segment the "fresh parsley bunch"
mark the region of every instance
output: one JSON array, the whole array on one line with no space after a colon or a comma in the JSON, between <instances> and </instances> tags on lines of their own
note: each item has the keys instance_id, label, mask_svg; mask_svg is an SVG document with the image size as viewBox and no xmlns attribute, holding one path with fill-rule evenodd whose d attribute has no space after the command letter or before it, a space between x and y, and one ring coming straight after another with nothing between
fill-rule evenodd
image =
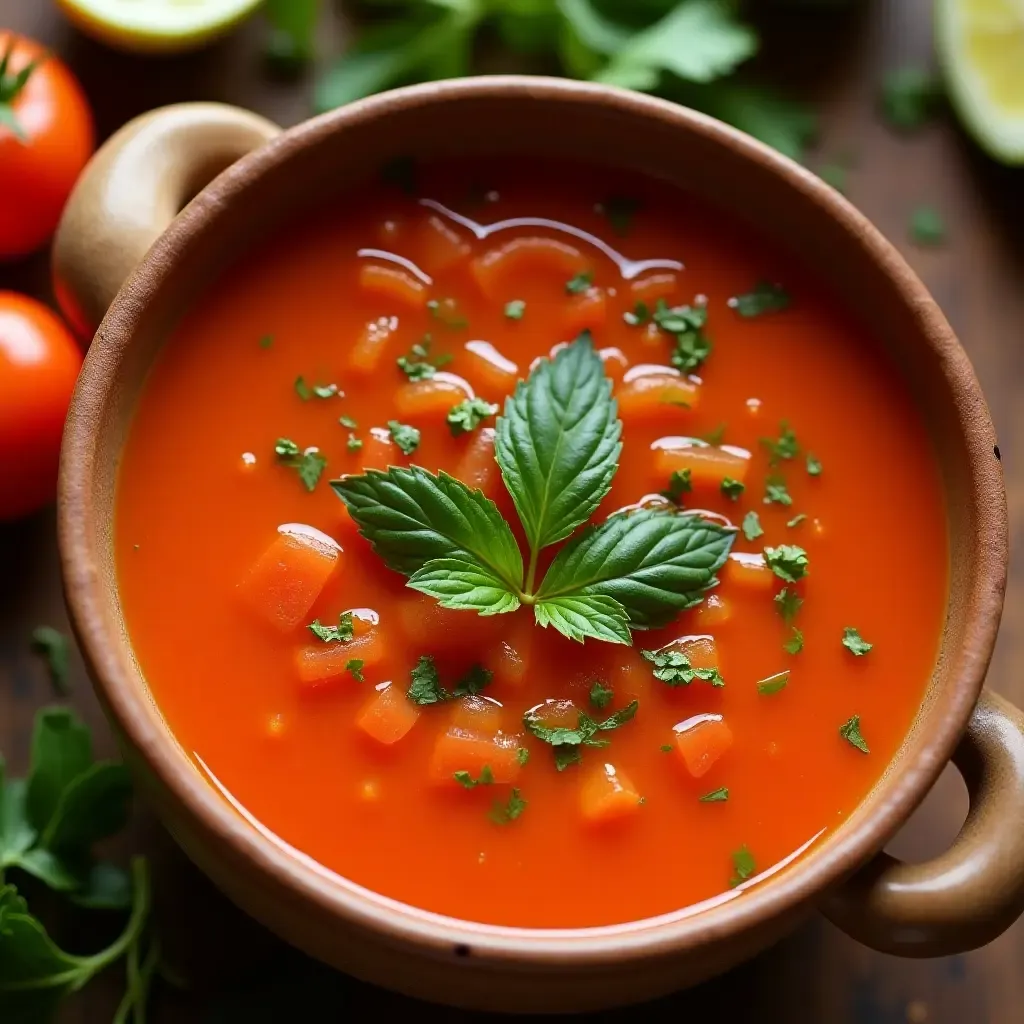
<instances>
[{"instance_id":1,"label":"fresh parsley bunch","mask_svg":"<svg viewBox=\"0 0 1024 1024\"><path fill-rule=\"evenodd\" d=\"M363 534L389 567L409 577L409 586L437 599L444 607L494 615L532 605L537 623L581 642L586 638L631 645L631 630L663 626L682 610L700 603L726 559L736 532L696 516L655 508L613 516L572 536L592 516L612 485L622 447L620 422L610 382L586 332L550 360L543 360L526 381L520 381L497 421L496 460L514 503L530 550L527 564L511 530L493 501L446 473L432 474L417 466L368 472L331 482ZM569 538L541 578L537 578L540 551Z\"/></svg>"}]
</instances>

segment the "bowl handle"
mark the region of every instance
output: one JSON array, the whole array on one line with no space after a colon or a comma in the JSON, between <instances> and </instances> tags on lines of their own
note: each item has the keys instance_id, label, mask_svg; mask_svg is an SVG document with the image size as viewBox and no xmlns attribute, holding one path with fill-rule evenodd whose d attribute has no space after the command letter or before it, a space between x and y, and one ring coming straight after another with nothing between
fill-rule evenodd
<instances>
[{"instance_id":1,"label":"bowl handle","mask_svg":"<svg viewBox=\"0 0 1024 1024\"><path fill-rule=\"evenodd\" d=\"M78 180L64 209L54 242L53 263L55 293L65 315L84 338L91 338L107 309L131 271L182 208L222 170L281 131L276 125L248 111L217 103L185 103L160 108L135 118L110 137L93 157Z\"/></svg>"},{"instance_id":2,"label":"bowl handle","mask_svg":"<svg viewBox=\"0 0 1024 1024\"><path fill-rule=\"evenodd\" d=\"M882 852L827 897L820 907L824 914L847 934L877 951L910 957L929 957L961 953L982 946L999 936L1024 910L1024 714L1003 698L984 690L952 759L966 782L971 804L964 825L948 851L923 864L905 864Z\"/></svg>"}]
</instances>

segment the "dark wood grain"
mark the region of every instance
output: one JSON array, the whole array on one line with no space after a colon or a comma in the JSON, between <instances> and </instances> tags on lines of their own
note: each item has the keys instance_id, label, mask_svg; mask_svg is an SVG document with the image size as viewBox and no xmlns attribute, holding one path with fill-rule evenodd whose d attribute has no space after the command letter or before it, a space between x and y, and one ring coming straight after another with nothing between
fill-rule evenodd
<instances>
[{"instance_id":1,"label":"dark wood grain","mask_svg":"<svg viewBox=\"0 0 1024 1024\"><path fill-rule=\"evenodd\" d=\"M943 306L977 367L997 422L1008 486L1013 545L1024 527L1024 443L1024 416L1014 415L1017 395L1024 382L1024 190L1022 173L997 167L979 154L947 118L908 139L892 135L877 118L877 85L883 68L931 59L929 0L880 0L822 19L791 13L766 17L768 68L784 69L792 87L817 100L823 112L823 133L812 166L852 153L858 158L849 176L849 196L901 247ZM644 1020L724 1020L734 1024L960 1024L1017 1024L1024 1016L1024 925L1019 924L985 950L937 961L907 962L869 952L817 919L779 946L728 976L643 1010ZM155 822L141 809L125 848L143 849L154 861L159 921L174 960L196 980L192 992L180 996L161 989L156 1024L203 1021L361 1020L364 1014L413 1013L452 1022L482 1019L475 1015L425 1008L319 969L297 957L231 907L191 868ZM283 84L268 76L259 58L263 26L256 19L225 42L198 54L170 59L147 59L112 53L71 30L46 0L0 0L0 25L26 32L50 45L79 75L94 105L101 137L142 111L174 100L213 99L247 106L287 126L308 116L311 77ZM44 671L27 649L27 635L36 623L66 626L57 568L52 511L0 530L0 746L15 774L25 769L33 711L51 697ZM953 837L966 811L966 798L959 778L949 770L890 849L912 860L936 853ZM991 686L1021 704L1024 685L1011 668L1024 653L1024 568L1011 571L1008 608L992 668ZM62 1019L67 1024L96 1024L110 1020L121 982L113 976L95 983L68 1005ZM920 201L940 208L949 226L950 244L935 250L918 250L906 243L909 212ZM17 288L50 298L46 256L0 268L0 288ZM102 753L114 751L78 659L74 660L74 705L95 729ZM319 39L322 60L339 49L343 35L340 16L328 9ZM594 1020L641 1019L636 1011L602 1015ZM888 513L879 494L879 514Z\"/></svg>"}]
</instances>

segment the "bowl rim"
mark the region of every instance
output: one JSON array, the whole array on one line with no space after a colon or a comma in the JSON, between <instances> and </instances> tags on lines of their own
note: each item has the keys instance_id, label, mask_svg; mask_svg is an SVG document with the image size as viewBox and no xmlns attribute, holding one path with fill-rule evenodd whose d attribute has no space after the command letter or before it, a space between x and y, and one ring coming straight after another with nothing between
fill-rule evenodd
<instances>
[{"instance_id":1,"label":"bowl rim","mask_svg":"<svg viewBox=\"0 0 1024 1024\"><path fill-rule=\"evenodd\" d=\"M998 629L1008 562L1005 491L999 466L990 458L995 442L994 427L971 363L930 294L898 252L855 207L805 168L753 138L710 117L664 100L608 86L554 78L502 75L426 83L369 97L294 126L228 168L177 216L133 272L105 316L86 359L65 428L58 493L58 535L68 611L96 688L109 715L187 816L241 861L305 904L396 944L449 953L471 947L476 959L565 966L595 966L677 953L730 937L788 913L843 879L880 849L921 800L952 755L980 693ZM425 911L377 894L329 870L241 816L196 769L156 710L123 636L115 635L103 612L108 590L99 569L94 482L102 455L98 425L117 382L117 368L145 304L159 292L165 273L187 241L217 219L218 211L241 198L251 182L334 134L403 109L465 100L554 101L653 121L727 149L802 194L842 228L847 243L858 248L882 272L908 311L940 368L976 484L969 498L978 529L972 541L970 585L963 597L964 647L960 677L951 682L943 717L929 724L928 739L912 758L898 755L872 793L882 793L872 818L836 830L794 870L784 871L769 884L745 886L709 903L622 925L552 930L482 924Z\"/></svg>"}]
</instances>

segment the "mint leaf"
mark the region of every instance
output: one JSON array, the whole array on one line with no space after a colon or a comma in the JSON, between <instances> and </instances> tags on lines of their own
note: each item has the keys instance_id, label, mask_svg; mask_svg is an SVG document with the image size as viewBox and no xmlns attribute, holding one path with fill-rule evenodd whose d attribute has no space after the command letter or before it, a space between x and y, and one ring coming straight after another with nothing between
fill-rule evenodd
<instances>
[{"instance_id":1,"label":"mint leaf","mask_svg":"<svg viewBox=\"0 0 1024 1024\"><path fill-rule=\"evenodd\" d=\"M626 515L614 515L597 527L591 527L568 543L555 558L543 579L537 598L545 602L571 595L599 595L615 599L625 610L632 628L646 629L666 624L680 611L701 602L704 590L714 581L716 572L723 566L734 541L734 532L699 517L652 509L642 509Z\"/></svg>"},{"instance_id":2,"label":"mint leaf","mask_svg":"<svg viewBox=\"0 0 1024 1024\"><path fill-rule=\"evenodd\" d=\"M433 658L427 655L422 655L411 672L411 681L407 691L407 698L419 705L431 705L449 700L453 697L441 684L440 677Z\"/></svg>"},{"instance_id":3,"label":"mint leaf","mask_svg":"<svg viewBox=\"0 0 1024 1024\"><path fill-rule=\"evenodd\" d=\"M760 523L759 517L756 511L750 511L745 516L742 522L742 530L746 539L752 541L763 535L764 531Z\"/></svg>"},{"instance_id":4,"label":"mint leaf","mask_svg":"<svg viewBox=\"0 0 1024 1024\"><path fill-rule=\"evenodd\" d=\"M612 700L614 696L613 690L604 686L600 680L595 680L592 686L589 694L589 698L592 705L602 711Z\"/></svg>"},{"instance_id":5,"label":"mint leaf","mask_svg":"<svg viewBox=\"0 0 1024 1024\"><path fill-rule=\"evenodd\" d=\"M449 411L446 418L452 435L456 436L473 431L486 419L496 414L499 409L498 405L477 397L461 401Z\"/></svg>"},{"instance_id":6,"label":"mint leaf","mask_svg":"<svg viewBox=\"0 0 1024 1024\"><path fill-rule=\"evenodd\" d=\"M446 473L434 475L418 467L391 467L385 472L375 470L334 481L330 485L347 506L360 531L391 569L409 576L424 568L433 560L452 559L481 568L512 595L518 595L523 575L522 557L508 524L504 521L493 502ZM422 580L414 586L436 584Z\"/></svg>"},{"instance_id":7,"label":"mint leaf","mask_svg":"<svg viewBox=\"0 0 1024 1024\"><path fill-rule=\"evenodd\" d=\"M419 429L399 422L395 420L388 420L388 427L390 435L396 446L406 455L414 454L420 443L421 435Z\"/></svg>"},{"instance_id":8,"label":"mint leaf","mask_svg":"<svg viewBox=\"0 0 1024 1024\"><path fill-rule=\"evenodd\" d=\"M408 586L436 599L444 607L459 610L476 611L482 615L502 614L516 610L520 605L520 600L509 588L509 583L489 567L481 565L471 557L457 556L428 561L410 577Z\"/></svg>"},{"instance_id":9,"label":"mint leaf","mask_svg":"<svg viewBox=\"0 0 1024 1024\"><path fill-rule=\"evenodd\" d=\"M782 544L777 547L765 547L764 552L765 560L770 569L782 580L789 583L794 583L806 576L809 571L809 561L806 551L799 546Z\"/></svg>"},{"instance_id":10,"label":"mint leaf","mask_svg":"<svg viewBox=\"0 0 1024 1024\"><path fill-rule=\"evenodd\" d=\"M853 627L844 627L842 643L854 656L861 656L865 655L873 648L873 644L866 641L861 637L857 629Z\"/></svg>"},{"instance_id":11,"label":"mint leaf","mask_svg":"<svg viewBox=\"0 0 1024 1024\"><path fill-rule=\"evenodd\" d=\"M781 286L765 281L759 281L749 293L742 294L729 299L727 304L743 318L755 318L767 313L784 311L790 306L790 296Z\"/></svg>"},{"instance_id":12,"label":"mint leaf","mask_svg":"<svg viewBox=\"0 0 1024 1024\"><path fill-rule=\"evenodd\" d=\"M497 421L496 458L523 525L532 553L564 538L591 516L610 488L621 451L621 427L612 393L612 385L591 343L587 332L557 354L553 360L543 360L526 381L518 384L514 395L506 400L504 415Z\"/></svg>"},{"instance_id":13,"label":"mint leaf","mask_svg":"<svg viewBox=\"0 0 1024 1024\"><path fill-rule=\"evenodd\" d=\"M324 642L350 642L354 637L354 624L352 612L344 612L339 617L338 626L324 626L317 617L308 627L313 634Z\"/></svg>"},{"instance_id":14,"label":"mint leaf","mask_svg":"<svg viewBox=\"0 0 1024 1024\"><path fill-rule=\"evenodd\" d=\"M627 645L632 643L627 613L621 604L613 598L596 594L569 594L559 597L538 600L534 607L535 621L542 627L552 626L569 638L582 643L588 637L599 640Z\"/></svg>"},{"instance_id":15,"label":"mint leaf","mask_svg":"<svg viewBox=\"0 0 1024 1024\"><path fill-rule=\"evenodd\" d=\"M854 715L845 723L839 729L840 736L846 740L857 749L866 754L870 753L869 748L861 732L859 715Z\"/></svg>"}]
</instances>

